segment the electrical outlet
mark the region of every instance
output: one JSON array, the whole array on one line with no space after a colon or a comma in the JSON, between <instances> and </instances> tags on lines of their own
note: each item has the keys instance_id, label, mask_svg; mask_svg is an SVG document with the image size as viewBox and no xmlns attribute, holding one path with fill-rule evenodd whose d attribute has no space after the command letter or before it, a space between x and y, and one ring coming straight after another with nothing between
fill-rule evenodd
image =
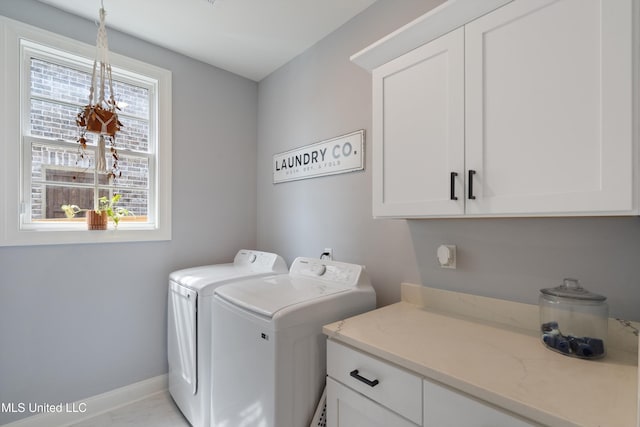
<instances>
[{"instance_id":1,"label":"electrical outlet","mask_svg":"<svg viewBox=\"0 0 640 427\"><path fill-rule=\"evenodd\" d=\"M457 256L456 251L456 245L440 245L437 250L437 257L441 268L456 269L456 260Z\"/></svg>"}]
</instances>

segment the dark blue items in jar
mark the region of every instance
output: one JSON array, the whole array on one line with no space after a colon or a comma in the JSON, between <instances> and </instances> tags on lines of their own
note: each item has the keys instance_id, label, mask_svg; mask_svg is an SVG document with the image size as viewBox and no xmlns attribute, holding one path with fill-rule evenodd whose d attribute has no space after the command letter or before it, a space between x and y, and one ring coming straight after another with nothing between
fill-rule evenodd
<instances>
[{"instance_id":1,"label":"dark blue items in jar","mask_svg":"<svg viewBox=\"0 0 640 427\"><path fill-rule=\"evenodd\" d=\"M542 341L547 348L566 355L586 359L595 359L604 357L608 328L608 307L604 296L592 293L583 288L577 279L564 279L563 284L554 288L541 289L539 298L540 312L541 335Z\"/></svg>"}]
</instances>

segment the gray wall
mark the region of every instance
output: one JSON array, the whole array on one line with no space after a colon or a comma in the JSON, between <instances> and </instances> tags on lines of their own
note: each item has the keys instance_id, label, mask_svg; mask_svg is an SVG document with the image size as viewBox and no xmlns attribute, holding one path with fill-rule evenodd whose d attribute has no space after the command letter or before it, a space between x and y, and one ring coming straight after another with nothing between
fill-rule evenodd
<instances>
[{"instance_id":1,"label":"gray wall","mask_svg":"<svg viewBox=\"0 0 640 427\"><path fill-rule=\"evenodd\" d=\"M70 402L166 373L166 301L167 277L170 271L190 266L229 261L240 247L256 247L256 177L257 87L256 83L109 29L110 50L172 70L173 76L173 240L168 242L0 248L0 402ZM0 14L91 44L95 43L96 25L31 0L1 0ZM26 414L0 414L0 425Z\"/></svg>"},{"instance_id":2,"label":"gray wall","mask_svg":"<svg viewBox=\"0 0 640 427\"><path fill-rule=\"evenodd\" d=\"M306 52L258 84L119 33L109 30L110 50L170 69L173 74L173 240L169 242L0 248L0 402L71 402L166 372L166 277L171 270L188 266L229 261L239 247L252 247L279 252L290 262L298 255L317 256L324 247L333 247L338 260L366 264L382 305L399 300L399 283L403 281L532 303L536 303L538 288L556 285L565 276L579 277L591 290L609 295L612 314L638 320L640 303L640 218L432 220L372 220L371 215L371 158L367 156L366 171L274 185L270 182L272 154L363 128L371 138L371 101L370 74L349 62L348 56L433 7L439 0L382 0ZM94 44L96 25L30 0L1 0L0 14ZM456 271L438 269L434 251L441 242L459 245L459 267ZM17 419L20 415L0 414L0 425Z\"/></svg>"},{"instance_id":3,"label":"gray wall","mask_svg":"<svg viewBox=\"0 0 640 427\"><path fill-rule=\"evenodd\" d=\"M258 245L272 247L290 262L297 256L318 256L324 247L333 247L337 260L366 264L377 292L379 306L399 300L399 283L405 281L446 289L536 304L539 288L559 285L564 277L578 277L588 289L609 296L611 315L640 320L640 218L573 218L373 220L371 214L371 158L367 155L365 171L273 185L270 170L273 154L360 129L366 129L368 152L371 146L371 75L348 60L351 55L431 8L441 1L380 0L357 17L261 82L259 87L258 170ZM436 248L441 244L456 244L458 249L458 268L454 270L440 269L436 260Z\"/></svg>"}]
</instances>

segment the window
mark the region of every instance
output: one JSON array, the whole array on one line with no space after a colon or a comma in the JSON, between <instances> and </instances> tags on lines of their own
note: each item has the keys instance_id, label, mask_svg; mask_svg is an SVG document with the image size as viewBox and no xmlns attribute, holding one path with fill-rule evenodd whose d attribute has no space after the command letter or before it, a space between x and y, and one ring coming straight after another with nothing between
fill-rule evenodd
<instances>
[{"instance_id":1,"label":"window","mask_svg":"<svg viewBox=\"0 0 640 427\"><path fill-rule=\"evenodd\" d=\"M6 215L0 245L25 244L149 240L170 240L170 180L171 133L170 94L171 76L169 72L110 52L115 96L120 110L118 114L123 126L116 139L121 175L114 180L94 171L97 135L87 133L88 143L84 156L79 149L76 116L88 100L95 47L64 38L2 17L0 24L3 30L4 45L9 46L4 55L4 108L6 113L0 119L3 128L5 172L8 178L0 189L4 206L0 206ZM116 232L88 232L83 218L68 220L61 208L61 204L74 204L91 210L97 198L121 193L120 205L132 212L134 216L123 218ZM112 159L107 148L107 169ZM12 123L12 115L19 120Z\"/></svg>"},{"instance_id":2,"label":"window","mask_svg":"<svg viewBox=\"0 0 640 427\"><path fill-rule=\"evenodd\" d=\"M26 83L21 86L25 92L22 115L28 118L28 123L23 133L23 169L30 172L23 181L23 199L27 205L23 208L22 227L26 229L40 228L45 222L67 220L60 206L64 204L74 204L84 208L93 208L95 200L102 196L110 197L116 192L122 195L120 205L132 212L135 216L123 218L124 222L131 220L141 223L152 223L154 219L149 210L151 187L154 183L149 180L150 166L155 163L155 145L151 139L154 83L137 76L126 81L116 73L114 77L114 89L120 109L119 118L124 126L117 136L117 146L119 154L119 165L122 176L114 180L95 172L94 165L96 154L96 134L87 133L87 151L83 156L75 140L77 136L76 115L87 102L91 77L91 68L87 68L81 59L70 57L65 59L62 53L44 49L22 40L23 68L21 75ZM107 162L111 163L112 157L107 153Z\"/></svg>"}]
</instances>

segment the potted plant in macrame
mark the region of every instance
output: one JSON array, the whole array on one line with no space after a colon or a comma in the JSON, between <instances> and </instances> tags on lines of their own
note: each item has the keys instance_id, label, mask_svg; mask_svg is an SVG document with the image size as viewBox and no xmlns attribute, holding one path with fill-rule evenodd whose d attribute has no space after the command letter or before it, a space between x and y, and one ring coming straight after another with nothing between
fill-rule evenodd
<instances>
[{"instance_id":1,"label":"potted plant in macrame","mask_svg":"<svg viewBox=\"0 0 640 427\"><path fill-rule=\"evenodd\" d=\"M110 199L106 197L99 197L97 206L92 210L80 208L76 205L62 205L61 207L68 219L73 217L80 212L86 212L87 226L89 230L106 230L109 218L113 221L115 229L117 229L121 218L125 216L133 216L132 212L122 207L116 205L121 198L121 194L114 194Z\"/></svg>"},{"instance_id":2,"label":"potted plant in macrame","mask_svg":"<svg viewBox=\"0 0 640 427\"><path fill-rule=\"evenodd\" d=\"M116 133L124 126L119 120L116 110L120 110L115 101L112 77L112 69L108 59L108 46L105 22L106 12L102 7L99 12L100 18L96 44L97 54L93 64L93 69L89 97L89 104L83 107L75 120L78 127L78 136L77 140L80 145L80 157L85 158L87 143L86 132L94 133L98 135L96 160L95 167L98 172L107 172L106 163L106 140L110 141L110 152L112 159L112 165L107 175L114 179L121 176L118 164L119 159L115 144ZM108 100L105 96L105 87L107 83L110 92ZM94 101L94 92L97 87L98 93Z\"/></svg>"}]
</instances>

